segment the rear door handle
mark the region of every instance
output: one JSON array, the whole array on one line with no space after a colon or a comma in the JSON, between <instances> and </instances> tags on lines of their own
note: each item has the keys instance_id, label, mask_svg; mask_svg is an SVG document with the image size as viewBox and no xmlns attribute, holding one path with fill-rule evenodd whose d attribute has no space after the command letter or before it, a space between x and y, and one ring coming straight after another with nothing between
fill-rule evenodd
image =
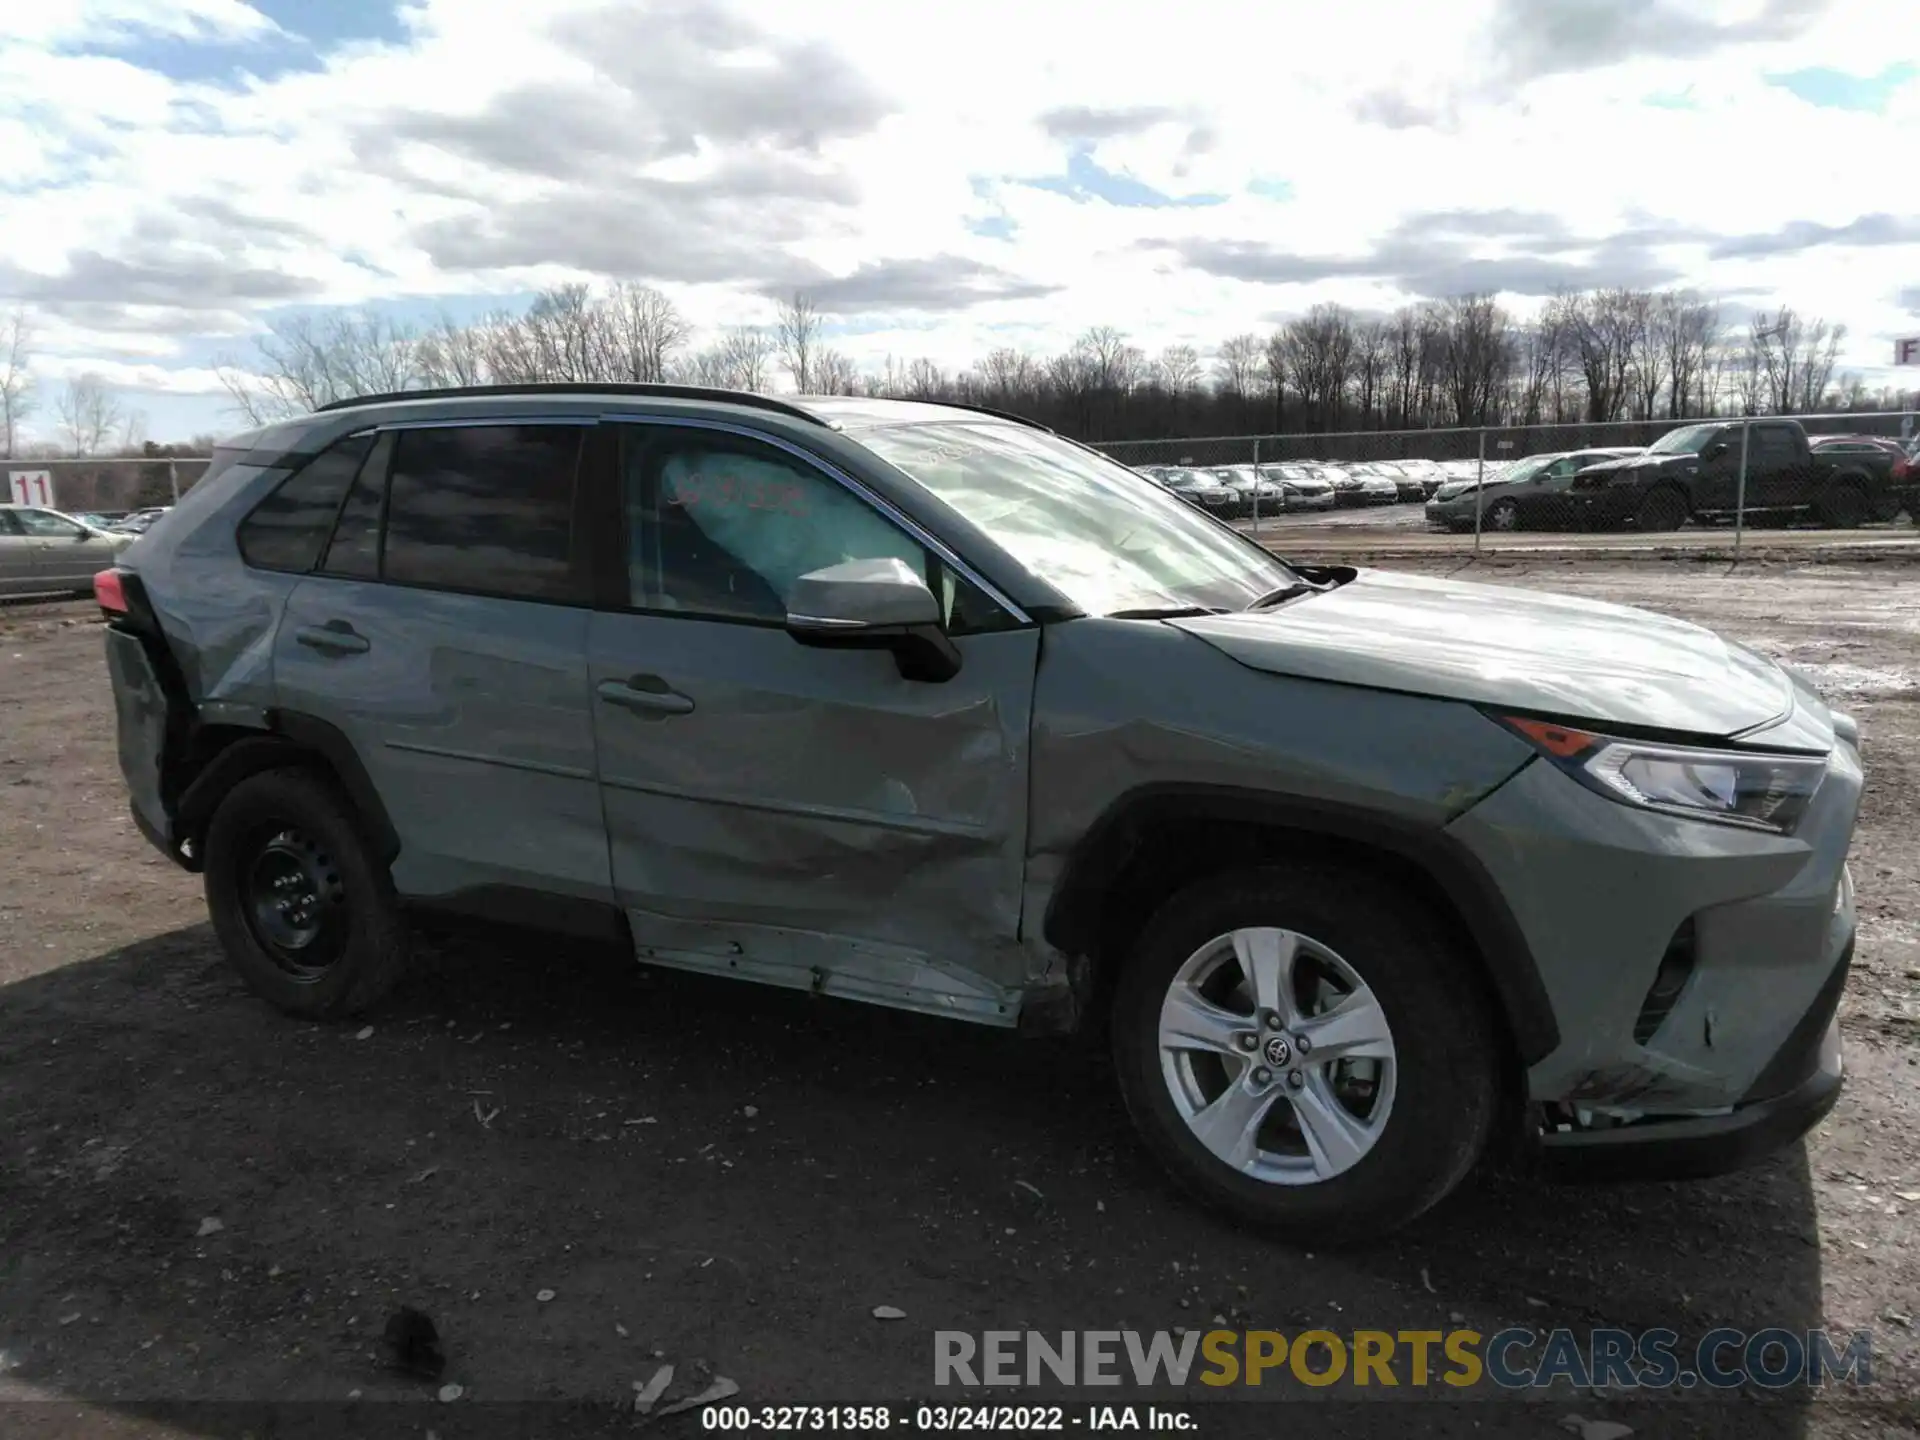
<instances>
[{"instance_id":1,"label":"rear door handle","mask_svg":"<svg viewBox=\"0 0 1920 1440\"><path fill-rule=\"evenodd\" d=\"M297 643L319 651L341 654L366 653L370 648L370 641L355 631L349 622L342 620L331 620L320 626L302 626L295 631L295 639Z\"/></svg>"},{"instance_id":2,"label":"rear door handle","mask_svg":"<svg viewBox=\"0 0 1920 1440\"><path fill-rule=\"evenodd\" d=\"M662 678L651 675L636 675L627 680L608 680L600 682L596 688L598 695L607 702L634 711L661 714L688 714L696 707L690 697L672 690Z\"/></svg>"}]
</instances>

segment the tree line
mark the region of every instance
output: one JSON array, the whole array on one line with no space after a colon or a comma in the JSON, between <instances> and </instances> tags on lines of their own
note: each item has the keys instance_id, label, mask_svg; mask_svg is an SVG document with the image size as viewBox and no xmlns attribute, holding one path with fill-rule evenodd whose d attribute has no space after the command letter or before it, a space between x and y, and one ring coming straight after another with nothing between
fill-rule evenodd
<instances>
[{"instance_id":1,"label":"tree line","mask_svg":"<svg viewBox=\"0 0 1920 1440\"><path fill-rule=\"evenodd\" d=\"M1532 317L1517 317L1491 295L1463 296L1375 316L1324 303L1265 332L1240 332L1207 349L1176 343L1151 354L1116 326L1093 326L1053 356L1002 346L957 371L921 357L862 367L832 343L830 319L805 292L782 301L771 324L731 326L705 339L665 293L625 280L598 288L580 282L542 290L525 309L416 326L369 310L276 319L244 359L226 358L215 368L238 416L258 425L362 394L514 383L670 382L735 389L951 401L1017 413L1083 439L1114 440L1672 419L1717 415L1899 409L1903 396L1835 372L1847 327L1784 307L1729 324L1719 304L1692 292L1613 289L1556 295ZM138 451L143 425L95 375L69 381L55 408L69 454ZM27 364L28 319L19 312L0 334L0 398L8 454L35 397Z\"/></svg>"}]
</instances>

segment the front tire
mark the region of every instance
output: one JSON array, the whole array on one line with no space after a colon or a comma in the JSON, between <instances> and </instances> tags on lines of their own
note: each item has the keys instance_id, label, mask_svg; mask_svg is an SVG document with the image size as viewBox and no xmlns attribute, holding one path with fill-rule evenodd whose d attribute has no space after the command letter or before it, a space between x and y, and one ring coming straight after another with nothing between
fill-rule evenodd
<instances>
[{"instance_id":1,"label":"front tire","mask_svg":"<svg viewBox=\"0 0 1920 1440\"><path fill-rule=\"evenodd\" d=\"M370 1007L387 993L405 970L408 934L388 872L372 858L349 801L332 781L304 769L277 769L253 775L234 786L215 811L206 834L203 874L210 915L224 951L249 988L283 1012L317 1020L347 1016Z\"/></svg>"},{"instance_id":2,"label":"front tire","mask_svg":"<svg viewBox=\"0 0 1920 1440\"><path fill-rule=\"evenodd\" d=\"M1174 895L1151 920L1126 964L1114 996L1112 1040L1122 1096L1147 1147L1185 1189L1216 1208L1303 1245L1375 1241L1433 1206L1457 1186L1483 1154L1495 1120L1499 1072L1497 1032L1479 980L1426 910L1356 871L1315 867L1251 869L1198 883Z\"/></svg>"},{"instance_id":3,"label":"front tire","mask_svg":"<svg viewBox=\"0 0 1920 1440\"><path fill-rule=\"evenodd\" d=\"M1518 505L1511 499L1500 500L1485 513L1486 528L1493 531L1507 533L1518 531L1521 527L1521 519Z\"/></svg>"}]
</instances>

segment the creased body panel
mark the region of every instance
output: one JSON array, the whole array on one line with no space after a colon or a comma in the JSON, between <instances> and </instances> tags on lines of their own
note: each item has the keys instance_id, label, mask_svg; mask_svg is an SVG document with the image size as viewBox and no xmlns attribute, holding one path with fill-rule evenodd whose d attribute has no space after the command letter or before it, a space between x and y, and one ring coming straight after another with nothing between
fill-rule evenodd
<instances>
[{"instance_id":1,"label":"creased body panel","mask_svg":"<svg viewBox=\"0 0 1920 1440\"><path fill-rule=\"evenodd\" d=\"M1529 1071L1531 1097L1651 1110L1700 1109L1734 1104L1742 1097L1828 980L1851 933L1853 916L1843 868L1862 786L1860 765L1850 747L1838 746L1814 804L1791 837L1639 811L1595 794L1547 764L1533 765L1449 828L1495 876L1530 944L1562 1028L1563 1044ZM1675 931L1691 916L1697 928L1693 977L1644 1047L1634 1039L1634 1023Z\"/></svg>"},{"instance_id":2,"label":"creased body panel","mask_svg":"<svg viewBox=\"0 0 1920 1440\"><path fill-rule=\"evenodd\" d=\"M1505 780L1532 757L1526 746L1467 706L1276 675L1256 676L1173 624L1090 618L1048 628L1037 690L1028 933L1033 934L1074 847L1125 795L1146 787L1169 784L1224 788L1365 813L1434 831Z\"/></svg>"},{"instance_id":3,"label":"creased body panel","mask_svg":"<svg viewBox=\"0 0 1920 1440\"><path fill-rule=\"evenodd\" d=\"M1696 625L1635 609L1563 595L1366 570L1346 586L1269 611L1170 621L1256 670L1548 714L1558 717L1724 737L1779 720L1793 709L1792 690L1782 673L1768 662Z\"/></svg>"},{"instance_id":4,"label":"creased body panel","mask_svg":"<svg viewBox=\"0 0 1920 1440\"><path fill-rule=\"evenodd\" d=\"M1017 944L1030 708L1038 633L1021 631L962 638L963 669L945 684L904 681L888 654L802 647L779 628L634 614L595 615L590 648L596 688L644 678L692 702L683 713L646 711L604 701L596 709L601 775L617 891L641 948L655 958L897 1003L949 993L996 1008L1025 977ZM937 1000L919 1008L966 1010Z\"/></svg>"},{"instance_id":5,"label":"creased body panel","mask_svg":"<svg viewBox=\"0 0 1920 1440\"><path fill-rule=\"evenodd\" d=\"M333 724L349 738L392 817L401 845L393 876L402 894L423 899L491 885L525 886L584 899L611 900L608 866L597 784L585 656L587 611L563 606L450 594L324 577L304 579L288 602L276 649L277 704ZM333 626L346 627L365 647L357 652L312 646L302 639Z\"/></svg>"}]
</instances>

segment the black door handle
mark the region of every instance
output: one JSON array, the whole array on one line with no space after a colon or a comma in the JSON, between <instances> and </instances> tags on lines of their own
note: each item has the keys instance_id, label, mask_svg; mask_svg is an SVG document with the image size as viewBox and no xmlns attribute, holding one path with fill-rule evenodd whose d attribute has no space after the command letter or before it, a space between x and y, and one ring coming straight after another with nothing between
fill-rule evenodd
<instances>
[{"instance_id":1,"label":"black door handle","mask_svg":"<svg viewBox=\"0 0 1920 1440\"><path fill-rule=\"evenodd\" d=\"M313 649L336 654L354 654L367 652L370 648L370 640L356 632L348 621L335 619L318 626L302 626L295 631L295 642Z\"/></svg>"},{"instance_id":2,"label":"black door handle","mask_svg":"<svg viewBox=\"0 0 1920 1440\"><path fill-rule=\"evenodd\" d=\"M692 698L673 690L660 676L642 674L632 676L627 681L607 680L599 683L595 690L604 701L633 711L667 715L689 713L695 708Z\"/></svg>"}]
</instances>

